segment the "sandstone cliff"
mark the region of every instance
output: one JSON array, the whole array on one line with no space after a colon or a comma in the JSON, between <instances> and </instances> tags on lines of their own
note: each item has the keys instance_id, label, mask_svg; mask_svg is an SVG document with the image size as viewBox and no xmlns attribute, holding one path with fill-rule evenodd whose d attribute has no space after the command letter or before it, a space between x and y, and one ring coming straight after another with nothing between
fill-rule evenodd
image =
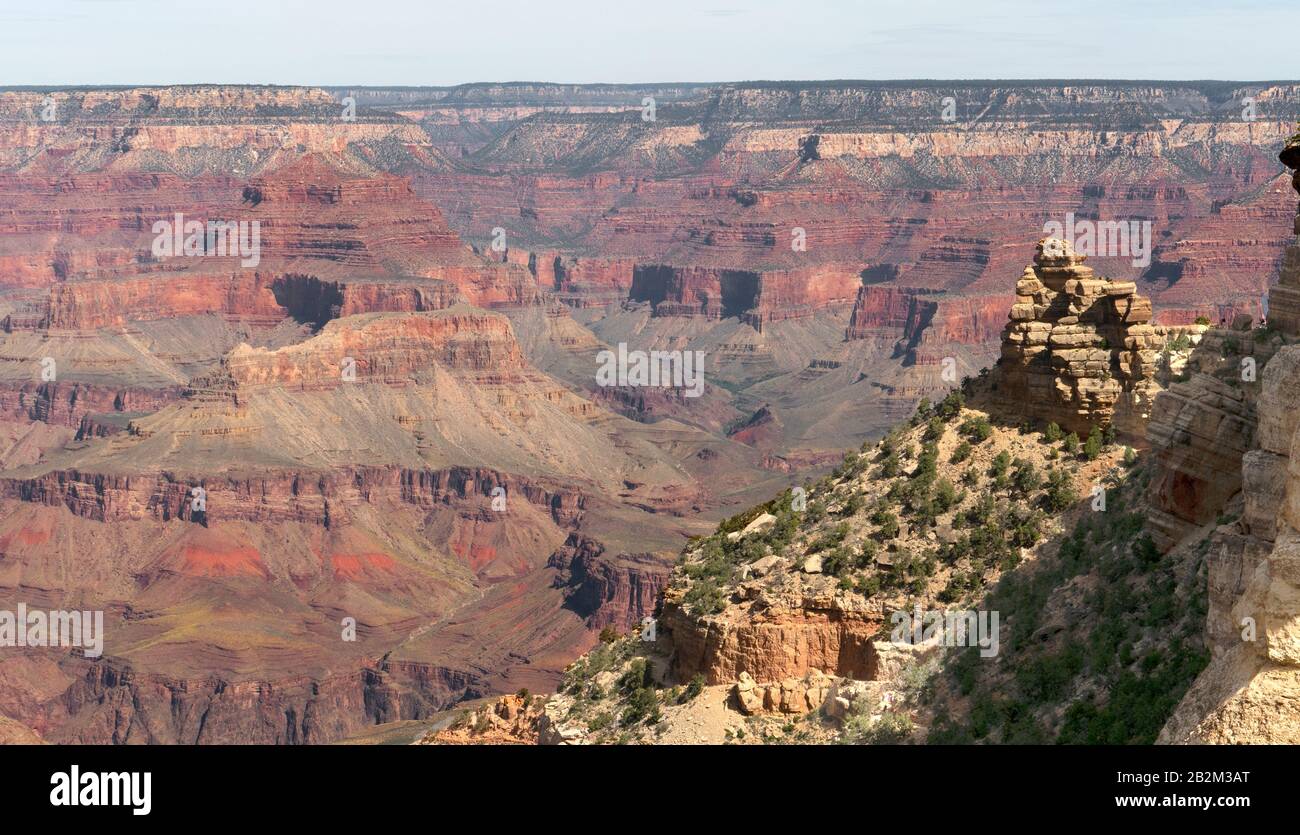
<instances>
[{"instance_id":1,"label":"sandstone cliff","mask_svg":"<svg viewBox=\"0 0 1300 835\"><path fill-rule=\"evenodd\" d=\"M1221 514L1210 538L1210 609L1207 627L1213 658L1162 733L1162 741L1176 743L1300 743L1300 626L1300 577L1300 515L1296 514L1300 474L1293 453L1297 428L1295 399L1300 380L1300 346L1291 344L1300 334L1295 312L1299 239L1288 249L1279 283L1270 294L1269 332L1246 346L1245 357L1262 367L1258 386L1247 386L1243 412L1246 430L1215 445L1220 471L1214 476L1240 488L1240 498L1228 504L1225 490L1194 490L1154 496L1157 503L1193 522L1208 525L1208 516L1217 508ZM1292 169L1300 169L1300 138L1293 138L1280 157ZM1172 461L1172 477L1196 484L1181 474L1191 467ZM1194 514L1209 492L1206 512ZM1300 170L1293 182L1300 193ZM1300 234L1300 211L1293 227Z\"/></svg>"}]
</instances>

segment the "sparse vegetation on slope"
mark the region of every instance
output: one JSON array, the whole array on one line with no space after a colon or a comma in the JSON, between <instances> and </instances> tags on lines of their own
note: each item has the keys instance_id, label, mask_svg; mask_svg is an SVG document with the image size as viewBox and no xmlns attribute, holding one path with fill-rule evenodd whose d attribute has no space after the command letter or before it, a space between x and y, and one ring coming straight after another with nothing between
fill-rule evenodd
<instances>
[{"instance_id":1,"label":"sparse vegetation on slope","mask_svg":"<svg viewBox=\"0 0 1300 835\"><path fill-rule=\"evenodd\" d=\"M678 561L666 595L700 634L722 635L749 622L806 617L812 622L834 610L873 622L876 653L889 652L889 613L914 609L997 611L1000 615L1000 652L983 658L978 647L930 650L889 660L880 680L854 680L865 670L805 668L866 695L832 718L813 705L786 707L788 681L782 681L779 707L770 686L756 710L739 710L736 676L677 675L682 635L662 635L654 643L603 633L602 644L569 667L560 693L546 705L553 738L602 743L705 741L747 744L839 741L858 744L929 742L1150 743L1207 658L1201 632L1205 616L1204 547L1161 556L1145 533L1141 498L1147 477L1135 450L1115 445L1113 433L1095 428L1084 441L1054 425L1007 427L967 403L970 384L936 404L922 401L914 417L879 440L847 454L834 472L723 521L712 535L692 540Z\"/></svg>"},{"instance_id":2,"label":"sparse vegetation on slope","mask_svg":"<svg viewBox=\"0 0 1300 835\"><path fill-rule=\"evenodd\" d=\"M1052 531L1053 516L1077 500L1078 475L1106 451L1111 459L1120 454L1098 431L1090 436L1090 447L1050 442L1051 426L1040 432L995 431L986 414L965 407L963 394L957 390L935 406L924 400L913 418L874 444L846 455L842 464L827 477L724 521L713 535L693 542L680 559L674 583L684 589L684 607L694 615L707 616L721 613L739 584L753 576L744 568L772 556L786 568L835 578L841 592L908 605L917 602L957 603L981 591L1001 573L1015 567ZM741 535L755 521L767 523Z\"/></svg>"},{"instance_id":3,"label":"sparse vegetation on slope","mask_svg":"<svg viewBox=\"0 0 1300 835\"><path fill-rule=\"evenodd\" d=\"M1151 744L1183 694L1208 661L1203 635L1206 606L1204 560L1208 539L1193 548L1161 555L1143 530L1144 515L1138 498L1145 487L1145 475L1139 469L1108 481L1104 511L1083 511L1071 531L1027 570L1005 574L980 605L1003 614L1002 649L994 664L970 649L955 650L947 659L944 691L950 702L940 709L928 736L931 742L972 742L1098 744Z\"/></svg>"}]
</instances>

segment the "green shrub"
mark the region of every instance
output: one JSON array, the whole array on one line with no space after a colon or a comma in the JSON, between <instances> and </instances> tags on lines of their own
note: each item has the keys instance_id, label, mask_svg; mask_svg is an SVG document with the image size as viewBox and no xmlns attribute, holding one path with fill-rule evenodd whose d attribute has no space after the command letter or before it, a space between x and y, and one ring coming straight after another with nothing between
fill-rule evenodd
<instances>
[{"instance_id":1,"label":"green shrub","mask_svg":"<svg viewBox=\"0 0 1300 835\"><path fill-rule=\"evenodd\" d=\"M958 497L956 489L951 482L946 478L941 478L936 482L933 500L937 510L942 513L947 511L955 506L958 502Z\"/></svg>"},{"instance_id":2,"label":"green shrub","mask_svg":"<svg viewBox=\"0 0 1300 835\"><path fill-rule=\"evenodd\" d=\"M933 478L937 471L938 450L936 444L932 441L924 444L918 458L918 463L911 476L913 480L928 484Z\"/></svg>"},{"instance_id":3,"label":"green shrub","mask_svg":"<svg viewBox=\"0 0 1300 835\"><path fill-rule=\"evenodd\" d=\"M839 576L854 566L856 559L847 548L840 546L824 554L822 558L822 572L829 576Z\"/></svg>"},{"instance_id":4,"label":"green shrub","mask_svg":"<svg viewBox=\"0 0 1300 835\"><path fill-rule=\"evenodd\" d=\"M662 718L660 714L657 693L650 687L640 687L631 693L626 702L626 707L620 719L621 724L625 726L632 725L644 720L648 720L650 724L655 724Z\"/></svg>"},{"instance_id":5,"label":"green shrub","mask_svg":"<svg viewBox=\"0 0 1300 835\"><path fill-rule=\"evenodd\" d=\"M906 743L915 731L915 726L910 717L904 713L887 712L878 720L873 722L867 714L854 714L846 719L842 729L843 739L846 743L864 745L894 745Z\"/></svg>"},{"instance_id":6,"label":"green shrub","mask_svg":"<svg viewBox=\"0 0 1300 835\"><path fill-rule=\"evenodd\" d=\"M617 686L620 692L627 694L638 688L645 687L650 676L649 666L644 658L635 658L617 679Z\"/></svg>"},{"instance_id":7,"label":"green shrub","mask_svg":"<svg viewBox=\"0 0 1300 835\"><path fill-rule=\"evenodd\" d=\"M880 591L882 584L880 576L875 574L871 574L860 578L855 588L861 594L865 597L870 598Z\"/></svg>"},{"instance_id":8,"label":"green shrub","mask_svg":"<svg viewBox=\"0 0 1300 835\"><path fill-rule=\"evenodd\" d=\"M705 677L701 674L696 674L688 683L685 689L678 698L678 704L684 704L693 700L703 691L705 684Z\"/></svg>"},{"instance_id":9,"label":"green shrub","mask_svg":"<svg viewBox=\"0 0 1300 835\"><path fill-rule=\"evenodd\" d=\"M842 522L823 534L809 546L809 552L812 553L833 548L841 544L848 535L850 528L849 523Z\"/></svg>"},{"instance_id":10,"label":"green shrub","mask_svg":"<svg viewBox=\"0 0 1300 835\"><path fill-rule=\"evenodd\" d=\"M993 432L992 427L987 418L982 416L975 418L971 418L967 420L961 425L960 432L970 440L975 443L981 443L989 439Z\"/></svg>"},{"instance_id":11,"label":"green shrub","mask_svg":"<svg viewBox=\"0 0 1300 835\"><path fill-rule=\"evenodd\" d=\"M865 505L865 499L862 494L855 491L845 501L839 512L839 516L849 517L853 516L860 512Z\"/></svg>"},{"instance_id":12,"label":"green shrub","mask_svg":"<svg viewBox=\"0 0 1300 835\"><path fill-rule=\"evenodd\" d=\"M1020 461L1013 475L1012 482L1016 490L1023 496L1027 496L1037 490L1042 485L1042 479L1032 462Z\"/></svg>"},{"instance_id":13,"label":"green shrub","mask_svg":"<svg viewBox=\"0 0 1300 835\"><path fill-rule=\"evenodd\" d=\"M964 396L960 390L954 390L949 393L939 405L936 409L937 416L945 422L947 422L959 415L965 404L965 400Z\"/></svg>"},{"instance_id":14,"label":"green shrub","mask_svg":"<svg viewBox=\"0 0 1300 835\"><path fill-rule=\"evenodd\" d=\"M882 539L894 539L899 535L900 527L897 517L894 513L880 508L872 515L871 521L879 527L878 535Z\"/></svg>"},{"instance_id":15,"label":"green shrub","mask_svg":"<svg viewBox=\"0 0 1300 835\"><path fill-rule=\"evenodd\" d=\"M724 593L721 584L716 578L709 577L695 581L683 597L683 604L687 611L699 615L717 614L724 609L728 598Z\"/></svg>"},{"instance_id":16,"label":"green shrub","mask_svg":"<svg viewBox=\"0 0 1300 835\"><path fill-rule=\"evenodd\" d=\"M1043 500L1044 507L1051 512L1058 512L1068 507L1078 500L1078 496L1067 473L1060 469L1052 469L1048 471L1047 485Z\"/></svg>"},{"instance_id":17,"label":"green shrub","mask_svg":"<svg viewBox=\"0 0 1300 835\"><path fill-rule=\"evenodd\" d=\"M1083 453L1085 458L1090 461L1096 460L1099 456L1101 452L1103 441L1100 431L1094 426L1083 448Z\"/></svg>"},{"instance_id":18,"label":"green shrub","mask_svg":"<svg viewBox=\"0 0 1300 835\"><path fill-rule=\"evenodd\" d=\"M864 568L873 565L876 557L879 551L879 547L878 543L870 539L866 539L861 544L857 561L857 565Z\"/></svg>"}]
</instances>

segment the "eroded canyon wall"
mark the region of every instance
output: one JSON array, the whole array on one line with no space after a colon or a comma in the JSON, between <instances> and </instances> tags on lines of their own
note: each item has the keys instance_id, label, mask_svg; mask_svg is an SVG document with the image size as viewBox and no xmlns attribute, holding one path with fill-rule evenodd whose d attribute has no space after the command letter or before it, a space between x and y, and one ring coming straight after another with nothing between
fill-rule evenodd
<instances>
[{"instance_id":1,"label":"eroded canyon wall","mask_svg":"<svg viewBox=\"0 0 1300 835\"><path fill-rule=\"evenodd\" d=\"M1231 421L1245 428L1238 433L1196 431L1183 441L1208 448L1207 463L1220 465L1213 474L1186 456L1165 458L1165 484L1175 487L1155 491L1152 502L1185 523L1212 529L1204 543L1209 555L1209 612L1207 626L1212 658L1161 733L1161 741L1173 743L1300 743L1300 712L1295 707L1300 685L1300 479L1294 452L1297 434L1296 399L1300 384L1300 332L1292 309L1298 277L1294 265L1300 238L1288 248L1279 285L1270 295L1269 331L1257 331L1254 347L1264 343L1266 351L1246 350L1243 360L1255 360L1262 368L1258 384L1245 388L1244 404L1229 411ZM1200 397L1206 406L1181 405L1179 412L1192 415L1182 422L1203 429L1222 421L1224 397ZM1293 137L1280 158L1293 169L1300 169L1300 137ZM1240 487L1240 496L1229 503L1221 488L1204 489L1210 478ZM1208 523L1216 508L1220 514L1217 528ZM1300 234L1300 210L1292 229ZM1300 193L1300 174L1292 181ZM1245 378L1240 366L1231 370Z\"/></svg>"}]
</instances>

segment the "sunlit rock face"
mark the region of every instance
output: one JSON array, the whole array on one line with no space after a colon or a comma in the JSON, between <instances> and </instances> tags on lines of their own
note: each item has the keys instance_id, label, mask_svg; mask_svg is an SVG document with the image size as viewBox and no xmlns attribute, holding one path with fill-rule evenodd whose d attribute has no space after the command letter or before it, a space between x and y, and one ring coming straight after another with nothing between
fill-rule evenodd
<instances>
[{"instance_id":1,"label":"sunlit rock face","mask_svg":"<svg viewBox=\"0 0 1300 835\"><path fill-rule=\"evenodd\" d=\"M1033 265L1026 267L1015 288L1017 294L1003 336L997 391L998 399L1010 410L1035 419L1054 422L1066 430L1085 435L1093 428L1140 426L1159 387L1156 380L1158 354L1169 337L1168 329L1152 324L1151 301L1138 293L1135 283L1096 277L1068 241L1049 237L1038 243Z\"/></svg>"}]
</instances>

